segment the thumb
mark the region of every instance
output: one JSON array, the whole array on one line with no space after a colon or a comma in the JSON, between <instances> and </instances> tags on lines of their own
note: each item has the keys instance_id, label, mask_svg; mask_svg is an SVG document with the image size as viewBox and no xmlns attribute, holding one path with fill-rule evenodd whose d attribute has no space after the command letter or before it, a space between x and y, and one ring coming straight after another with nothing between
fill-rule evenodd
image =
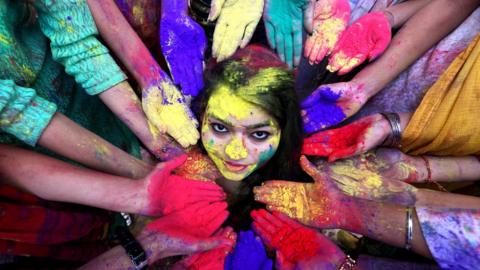
<instances>
[{"instance_id":1,"label":"thumb","mask_svg":"<svg viewBox=\"0 0 480 270\"><path fill-rule=\"evenodd\" d=\"M304 27L306 30L308 34L312 34L313 30L313 22L315 1L310 0L307 5L304 11L304 19L303 24L304 22Z\"/></svg>"},{"instance_id":2,"label":"thumb","mask_svg":"<svg viewBox=\"0 0 480 270\"><path fill-rule=\"evenodd\" d=\"M300 159L300 164L303 170L308 174L314 179L317 177L319 173L315 166L305 157L307 156L302 155Z\"/></svg>"},{"instance_id":3,"label":"thumb","mask_svg":"<svg viewBox=\"0 0 480 270\"><path fill-rule=\"evenodd\" d=\"M161 164L157 165L156 169L160 166L162 166L163 170L166 171L170 172L171 171L183 164L187 159L187 155L185 154L183 154L181 155Z\"/></svg>"}]
</instances>

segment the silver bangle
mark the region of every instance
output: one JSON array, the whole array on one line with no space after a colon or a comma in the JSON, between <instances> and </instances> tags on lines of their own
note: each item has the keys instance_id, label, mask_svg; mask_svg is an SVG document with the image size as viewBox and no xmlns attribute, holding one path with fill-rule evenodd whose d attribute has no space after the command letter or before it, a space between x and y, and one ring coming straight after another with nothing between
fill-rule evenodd
<instances>
[{"instance_id":1,"label":"silver bangle","mask_svg":"<svg viewBox=\"0 0 480 270\"><path fill-rule=\"evenodd\" d=\"M400 117L398 113L381 113L386 119L388 121L392 131L388 136L383 144L383 145L391 147L400 147L401 145L401 132Z\"/></svg>"},{"instance_id":2,"label":"silver bangle","mask_svg":"<svg viewBox=\"0 0 480 270\"><path fill-rule=\"evenodd\" d=\"M406 250L410 250L412 246L413 234L413 216L412 218L413 213L413 209L412 207L408 207L406 210L406 237L405 248Z\"/></svg>"}]
</instances>

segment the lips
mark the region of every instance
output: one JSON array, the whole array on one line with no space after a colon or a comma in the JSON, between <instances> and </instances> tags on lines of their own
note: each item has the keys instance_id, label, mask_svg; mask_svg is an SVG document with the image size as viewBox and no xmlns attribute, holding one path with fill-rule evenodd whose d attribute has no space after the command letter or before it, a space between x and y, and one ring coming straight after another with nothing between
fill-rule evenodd
<instances>
[{"instance_id":1,"label":"lips","mask_svg":"<svg viewBox=\"0 0 480 270\"><path fill-rule=\"evenodd\" d=\"M249 166L247 165L239 164L231 162L224 161L225 167L230 171L236 172L240 172L247 168Z\"/></svg>"}]
</instances>

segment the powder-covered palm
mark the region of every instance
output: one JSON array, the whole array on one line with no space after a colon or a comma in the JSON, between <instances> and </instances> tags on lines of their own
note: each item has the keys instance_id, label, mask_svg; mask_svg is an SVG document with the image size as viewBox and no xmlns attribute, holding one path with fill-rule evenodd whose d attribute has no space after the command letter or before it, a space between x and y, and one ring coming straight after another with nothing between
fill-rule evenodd
<instances>
[{"instance_id":1,"label":"powder-covered palm","mask_svg":"<svg viewBox=\"0 0 480 270\"><path fill-rule=\"evenodd\" d=\"M297 66L300 61L302 50L302 46L303 12L308 0L265 0L265 7L263 16L266 32L270 46L275 49L282 60L287 63L289 67Z\"/></svg>"},{"instance_id":2,"label":"powder-covered palm","mask_svg":"<svg viewBox=\"0 0 480 270\"><path fill-rule=\"evenodd\" d=\"M203 77L203 64L204 54L207 44L206 36L204 30L190 17L180 12L170 12L162 15L160 31L160 43L163 54L167 62L174 81L176 84L180 85L183 95L195 97L204 86Z\"/></svg>"},{"instance_id":3,"label":"powder-covered palm","mask_svg":"<svg viewBox=\"0 0 480 270\"><path fill-rule=\"evenodd\" d=\"M343 82L333 84L323 85L318 88L308 97L301 103L302 111L302 115L304 126L304 131L307 133L311 133L319 131L338 124L354 114L365 104L368 99L368 95L363 88L363 86L353 82Z\"/></svg>"},{"instance_id":4,"label":"powder-covered palm","mask_svg":"<svg viewBox=\"0 0 480 270\"><path fill-rule=\"evenodd\" d=\"M346 28L350 17L350 6L348 0L320 0L315 3L313 17L313 31L312 35L308 37L305 43L305 47L304 56L309 59L311 64L318 63L326 56L332 52L337 42Z\"/></svg>"},{"instance_id":5,"label":"powder-covered palm","mask_svg":"<svg viewBox=\"0 0 480 270\"><path fill-rule=\"evenodd\" d=\"M272 260L268 258L264 247L262 242L259 238L255 236L251 230L248 231L240 231L236 245L234 251L227 256L225 263L225 270L240 270L244 269L261 270L272 270Z\"/></svg>"},{"instance_id":6,"label":"powder-covered palm","mask_svg":"<svg viewBox=\"0 0 480 270\"><path fill-rule=\"evenodd\" d=\"M200 136L197 129L198 125L198 122L179 90L169 81L164 80L154 84L142 91L142 107L149 121L162 133L167 133L171 136L181 145L186 148L187 147L196 144Z\"/></svg>"},{"instance_id":7,"label":"powder-covered palm","mask_svg":"<svg viewBox=\"0 0 480 270\"><path fill-rule=\"evenodd\" d=\"M264 5L264 0L213 0L208 20L213 21L218 18L214 33L212 51L213 58L217 58L218 62L222 61L234 54L238 47L243 48L247 45L252 37L256 27L261 17Z\"/></svg>"}]
</instances>

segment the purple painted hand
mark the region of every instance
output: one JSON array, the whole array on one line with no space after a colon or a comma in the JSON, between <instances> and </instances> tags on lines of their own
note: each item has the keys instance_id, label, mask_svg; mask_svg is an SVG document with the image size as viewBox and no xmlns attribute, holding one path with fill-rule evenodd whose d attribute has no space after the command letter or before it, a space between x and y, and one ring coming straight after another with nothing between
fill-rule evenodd
<instances>
[{"instance_id":1,"label":"purple painted hand","mask_svg":"<svg viewBox=\"0 0 480 270\"><path fill-rule=\"evenodd\" d=\"M225 270L245 269L260 270L272 270L272 260L267 257L262 241L257 237L254 236L253 232L250 230L245 232L241 231L238 238L236 246L233 252L227 256L225 263Z\"/></svg>"},{"instance_id":2,"label":"purple painted hand","mask_svg":"<svg viewBox=\"0 0 480 270\"><path fill-rule=\"evenodd\" d=\"M316 132L337 124L356 113L366 102L368 100L368 96L362 85L352 82L343 82L334 84L326 85L321 86L302 102L302 114L304 125L304 129L306 133L311 133Z\"/></svg>"},{"instance_id":3,"label":"purple painted hand","mask_svg":"<svg viewBox=\"0 0 480 270\"><path fill-rule=\"evenodd\" d=\"M164 0L162 3L162 11L160 33L160 42L162 51L167 62L175 84L180 85L182 93L186 96L196 97L204 86L203 77L203 64L204 54L207 44L206 36L204 30L191 18L187 14L187 0Z\"/></svg>"}]
</instances>

